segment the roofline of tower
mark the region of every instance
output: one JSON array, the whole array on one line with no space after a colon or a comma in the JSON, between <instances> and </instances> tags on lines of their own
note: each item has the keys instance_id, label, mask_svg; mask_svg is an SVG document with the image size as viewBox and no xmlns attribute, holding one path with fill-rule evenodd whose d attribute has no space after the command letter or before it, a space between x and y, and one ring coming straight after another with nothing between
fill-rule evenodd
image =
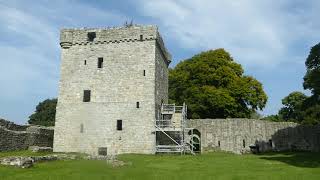
<instances>
[{"instance_id":1,"label":"roofline of tower","mask_svg":"<svg viewBox=\"0 0 320 180\"><path fill-rule=\"evenodd\" d=\"M168 51L165 46L162 38L156 25L139 25L135 24L131 26L108 27L100 28L85 28L87 27L79 28L65 28L61 29L60 40L60 46L65 49L67 49L74 45L78 45L97 44L112 43L131 42L138 41L155 40L157 44L160 48L161 52L164 57L166 61L167 65L169 65L171 61L171 55ZM92 31L99 33L104 34L104 36L98 37L95 41L91 42L88 41L83 33L84 32L86 33ZM123 34L120 34L116 31L119 30L123 32ZM139 36L143 35L142 40ZM113 33L115 35L109 35Z\"/></svg>"},{"instance_id":2,"label":"roofline of tower","mask_svg":"<svg viewBox=\"0 0 320 180\"><path fill-rule=\"evenodd\" d=\"M64 30L90 30L88 31L93 30L116 30L120 29L137 28L154 28L158 29L158 26L156 25L146 25L138 24L134 24L130 26L115 26L99 27L86 27L70 28L64 28L60 29L63 31Z\"/></svg>"}]
</instances>

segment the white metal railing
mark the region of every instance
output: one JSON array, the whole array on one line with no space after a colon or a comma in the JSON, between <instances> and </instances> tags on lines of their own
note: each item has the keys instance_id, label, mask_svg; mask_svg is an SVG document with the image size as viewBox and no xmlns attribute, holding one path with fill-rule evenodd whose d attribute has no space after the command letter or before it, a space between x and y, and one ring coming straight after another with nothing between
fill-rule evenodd
<instances>
[{"instance_id":1,"label":"white metal railing","mask_svg":"<svg viewBox=\"0 0 320 180\"><path fill-rule=\"evenodd\" d=\"M182 106L175 106L175 113L182 113L184 109L184 107Z\"/></svg>"},{"instance_id":2,"label":"white metal railing","mask_svg":"<svg viewBox=\"0 0 320 180\"><path fill-rule=\"evenodd\" d=\"M173 128L173 129L177 128L181 128L182 126L182 124L181 123L177 123L173 122L173 121L172 119L168 120L164 120L160 119L162 120L156 120L156 125L160 128Z\"/></svg>"},{"instance_id":3,"label":"white metal railing","mask_svg":"<svg viewBox=\"0 0 320 180\"><path fill-rule=\"evenodd\" d=\"M175 104L162 104L161 109L162 112L175 112Z\"/></svg>"},{"instance_id":4,"label":"white metal railing","mask_svg":"<svg viewBox=\"0 0 320 180\"><path fill-rule=\"evenodd\" d=\"M157 145L156 147L156 151L159 152L182 152L184 150L184 146L180 145Z\"/></svg>"},{"instance_id":5,"label":"white metal railing","mask_svg":"<svg viewBox=\"0 0 320 180\"><path fill-rule=\"evenodd\" d=\"M162 104L161 109L162 112L167 112L178 113L182 113L184 111L185 107L183 106L175 106L175 104Z\"/></svg>"}]
</instances>

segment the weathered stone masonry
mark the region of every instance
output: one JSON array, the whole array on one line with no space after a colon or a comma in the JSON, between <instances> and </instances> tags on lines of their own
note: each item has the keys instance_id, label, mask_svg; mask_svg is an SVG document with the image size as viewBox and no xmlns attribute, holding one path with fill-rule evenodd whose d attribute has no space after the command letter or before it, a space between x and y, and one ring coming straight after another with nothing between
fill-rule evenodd
<instances>
[{"instance_id":1,"label":"weathered stone masonry","mask_svg":"<svg viewBox=\"0 0 320 180\"><path fill-rule=\"evenodd\" d=\"M195 119L191 120L188 120L188 126L196 129L200 132L201 140L201 151L212 150L219 150L228 151L236 153L243 153L250 152L250 145L258 145L261 152L262 151L283 151L292 150L315 151L320 151L320 125L314 126L305 126L290 122L273 122L249 119Z\"/></svg>"},{"instance_id":2,"label":"weathered stone masonry","mask_svg":"<svg viewBox=\"0 0 320 180\"><path fill-rule=\"evenodd\" d=\"M24 150L29 148L29 146L31 146L52 147L53 143L53 128L49 128L37 126L33 126L25 125L27 126L17 125L11 122L0 119L0 151L1 151Z\"/></svg>"},{"instance_id":3,"label":"weathered stone masonry","mask_svg":"<svg viewBox=\"0 0 320 180\"><path fill-rule=\"evenodd\" d=\"M155 153L155 123L161 103L167 103L168 85L168 67L171 57L166 49L156 26L134 26L127 27L100 29L62 29L60 41L61 49L61 77L59 85L59 93L56 118L54 142L54 152L80 152L92 154L97 154L100 149L106 149L108 154L131 153ZM91 90L90 102L83 102L84 90ZM122 130L117 130L117 120L122 120ZM97 67L100 58L103 59L102 68Z\"/></svg>"}]
</instances>

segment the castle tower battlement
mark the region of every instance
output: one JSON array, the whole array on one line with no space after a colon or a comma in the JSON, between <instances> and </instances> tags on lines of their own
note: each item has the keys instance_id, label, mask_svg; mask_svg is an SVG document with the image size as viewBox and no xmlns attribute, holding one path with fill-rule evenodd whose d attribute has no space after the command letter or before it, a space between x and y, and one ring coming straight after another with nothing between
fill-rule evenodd
<instances>
[{"instance_id":1,"label":"castle tower battlement","mask_svg":"<svg viewBox=\"0 0 320 180\"><path fill-rule=\"evenodd\" d=\"M161 50L161 52L168 64L170 63L172 58L171 55L165 47L163 40L158 30L158 27L154 25L134 25L132 26L128 26L108 28L74 28L62 29L60 35L60 47L67 49L75 45L87 45L98 44L119 43L126 42L145 41L156 40L157 44ZM88 33L93 33L93 39L89 40Z\"/></svg>"}]
</instances>

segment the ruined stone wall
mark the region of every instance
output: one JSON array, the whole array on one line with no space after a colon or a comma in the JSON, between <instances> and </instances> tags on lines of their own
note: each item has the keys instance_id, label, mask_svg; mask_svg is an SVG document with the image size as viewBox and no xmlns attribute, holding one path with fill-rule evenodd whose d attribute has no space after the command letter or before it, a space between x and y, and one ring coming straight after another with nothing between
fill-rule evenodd
<instances>
[{"instance_id":1,"label":"ruined stone wall","mask_svg":"<svg viewBox=\"0 0 320 180\"><path fill-rule=\"evenodd\" d=\"M129 27L106 29L65 29L61 31L61 77L59 85L59 93L56 117L54 143L54 151L59 152L80 152L92 154L97 154L99 148L107 148L107 154L134 153L154 153L155 149L155 132L156 106L158 99L157 91L158 87L167 87L167 70L164 68L165 77L158 81L159 75L157 67L159 63L164 64L169 63L169 55L164 46L158 43L161 39L155 26L135 26ZM91 98L90 102L83 102L83 90L91 90ZM96 32L96 37L92 42L88 41L88 32ZM103 57L103 68L97 68L98 58ZM122 120L122 131L117 130L117 120ZM166 102L167 95L162 94L168 92L163 90L159 92ZM158 58L158 52L161 51L163 58ZM137 108L137 102L139 102L139 108Z\"/></svg>"},{"instance_id":2,"label":"ruined stone wall","mask_svg":"<svg viewBox=\"0 0 320 180\"><path fill-rule=\"evenodd\" d=\"M38 126L25 126L17 125L11 122L0 119L0 151L24 150L31 146L52 147L53 145L53 128L42 127Z\"/></svg>"},{"instance_id":3,"label":"ruined stone wall","mask_svg":"<svg viewBox=\"0 0 320 180\"><path fill-rule=\"evenodd\" d=\"M316 126L305 126L290 122L273 122L249 119L194 119L187 121L188 127L194 128L200 131L201 135L201 147L202 151L211 150L219 150L228 151L236 153L243 153L250 152L250 145L258 145L260 151L280 151L293 150L316 151L320 151L320 125Z\"/></svg>"},{"instance_id":4,"label":"ruined stone wall","mask_svg":"<svg viewBox=\"0 0 320 180\"><path fill-rule=\"evenodd\" d=\"M2 126L2 127L10 130L19 131L24 131L26 130L28 126L26 125L18 125L12 122L4 120L5 119L0 119L0 126Z\"/></svg>"}]
</instances>

